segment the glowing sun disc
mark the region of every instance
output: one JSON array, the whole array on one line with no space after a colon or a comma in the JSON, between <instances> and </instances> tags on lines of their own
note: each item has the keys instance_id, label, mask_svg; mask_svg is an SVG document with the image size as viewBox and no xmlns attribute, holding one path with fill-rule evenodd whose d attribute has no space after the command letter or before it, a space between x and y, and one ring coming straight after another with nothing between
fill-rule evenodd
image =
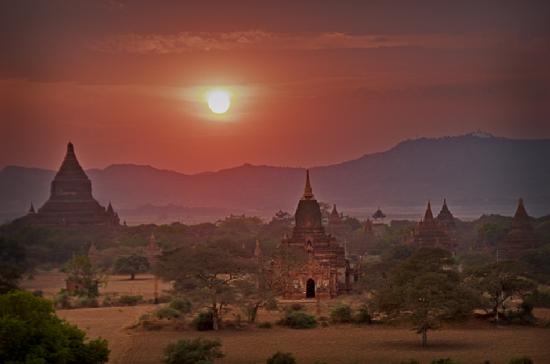
<instances>
[{"instance_id":1,"label":"glowing sun disc","mask_svg":"<svg viewBox=\"0 0 550 364\"><path fill-rule=\"evenodd\" d=\"M225 113L229 108L231 104L231 96L227 91L223 90L213 90L208 93L207 98L208 106L213 113L220 114Z\"/></svg>"}]
</instances>

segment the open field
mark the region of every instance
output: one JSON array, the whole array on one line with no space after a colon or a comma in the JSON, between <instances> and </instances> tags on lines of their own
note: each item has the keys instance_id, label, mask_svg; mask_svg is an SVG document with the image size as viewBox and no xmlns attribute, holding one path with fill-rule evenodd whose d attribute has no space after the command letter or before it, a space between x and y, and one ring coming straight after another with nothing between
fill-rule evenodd
<instances>
[{"instance_id":1,"label":"open field","mask_svg":"<svg viewBox=\"0 0 550 364\"><path fill-rule=\"evenodd\" d=\"M406 327L338 325L310 330L293 330L276 326L272 329L249 328L242 330L224 330L217 332L197 332L191 329L183 331L149 331L129 328L145 313L155 309L155 305L141 305L133 307L114 307L59 310L58 315L77 325L88 333L89 337L102 337L108 340L111 351L110 363L161 363L163 350L168 344L182 338L192 338L200 336L221 339L226 357L219 362L227 364L246 364L265 363L265 359L278 350L294 353L300 364L310 364L320 360L330 364L373 363L396 363L413 357L425 364L435 358L450 357L465 363L482 363L489 359L492 364L505 363L512 357L526 355L532 357L537 364L550 363L550 329L514 326L497 328L477 321L429 333L430 348L421 349L419 336ZM138 294L151 299L153 280L150 275L140 275L136 281L130 281L127 276L111 276L108 285L101 293ZM48 272L36 275L35 279L23 282L22 287L31 290L40 289L50 298L63 287L64 274L57 272ZM305 303L307 311L327 316L330 304L335 302L322 301L319 306L314 302ZM261 311L257 321L276 321L280 314ZM535 313L539 318L550 319L550 309L536 309ZM169 284L161 283L162 289L169 289Z\"/></svg>"},{"instance_id":2,"label":"open field","mask_svg":"<svg viewBox=\"0 0 550 364\"><path fill-rule=\"evenodd\" d=\"M152 299L154 295L154 279L152 275L148 274L138 274L134 280L130 280L128 275L109 275L107 286L100 289L100 294L112 294L116 293L120 295L141 295L146 299ZM41 290L46 298L52 298L63 288L65 288L65 282L66 274L55 270L54 271L40 272L35 275L33 279L27 279L21 282L20 286L25 289L30 291L37 290ZM158 283L159 294L164 290L169 290L172 286L168 283L160 281Z\"/></svg>"},{"instance_id":3,"label":"open field","mask_svg":"<svg viewBox=\"0 0 550 364\"><path fill-rule=\"evenodd\" d=\"M136 306L138 307L83 309L58 311L59 315L85 329L91 337L101 336L107 339L112 351L110 363L160 363L164 347L169 343L182 338L193 338L199 336L221 339L226 357L219 362L227 364L246 364L265 363L265 359L278 350L294 352L300 364L314 363L317 359L332 364L371 363L396 363L412 357L425 363L435 358L452 357L464 363L481 363L485 360L490 360L492 364L505 363L513 356L528 355L538 363L550 363L550 329L520 327L516 326L497 328L481 325L448 328L430 333L430 347L426 349L420 347L419 337L409 329L374 325L362 327L344 325L308 330L295 330L277 327L270 329L249 328L241 331L225 330L217 332L175 331L146 331L127 328L143 313L153 306Z\"/></svg>"}]
</instances>

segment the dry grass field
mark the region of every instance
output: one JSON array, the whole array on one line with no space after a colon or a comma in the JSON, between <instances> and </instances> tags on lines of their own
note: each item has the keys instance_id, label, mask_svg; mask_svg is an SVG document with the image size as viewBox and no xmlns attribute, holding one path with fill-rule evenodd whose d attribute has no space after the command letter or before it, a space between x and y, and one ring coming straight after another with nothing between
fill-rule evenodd
<instances>
[{"instance_id":1,"label":"dry grass field","mask_svg":"<svg viewBox=\"0 0 550 364\"><path fill-rule=\"evenodd\" d=\"M100 289L100 294L111 294L116 293L120 295L141 295L146 299L151 299L154 295L154 280L152 275L148 274L138 274L134 280L130 280L128 275L110 275L106 286ZM48 272L40 272L35 275L33 279L27 279L21 282L21 287L27 290L42 290L45 297L51 298L57 294L59 290L65 287L65 281L66 275L58 271L50 271ZM159 292L172 288L169 283L159 281Z\"/></svg>"},{"instance_id":2,"label":"dry grass field","mask_svg":"<svg viewBox=\"0 0 550 364\"><path fill-rule=\"evenodd\" d=\"M265 363L265 359L278 350L294 353L300 364L310 364L320 361L332 364L373 363L379 364L394 363L413 358L427 364L434 358L450 357L465 363L482 363L487 359L493 364L506 363L510 358L525 355L532 357L537 364L550 363L550 329L514 326L496 328L485 323L473 323L450 327L429 334L430 347L425 349L419 346L420 338L408 328L377 325L365 326L341 325L309 330L294 330L275 326L271 329L250 328L242 330L224 330L217 332L197 332L191 329L183 331L148 331L130 328L143 313L154 310L154 305L140 305L132 307L89 308L57 311L60 316L77 325L88 333L89 337L102 337L108 340L111 351L110 363L161 363L163 350L167 344L185 338L204 337L221 339L226 357L219 363L230 364L246 364ZM114 276L107 288L108 292L123 294L142 294L149 298L148 290L153 281L149 277L132 282L125 277ZM23 286L28 289L40 289L50 296L61 288L63 275L58 273L37 276L34 280L24 282ZM263 312L259 316L260 321L275 321L278 315ZM537 310L537 315L548 317L548 310ZM308 310L314 312L318 309L315 304L309 304ZM327 312L326 303L320 308L323 315Z\"/></svg>"},{"instance_id":3,"label":"dry grass field","mask_svg":"<svg viewBox=\"0 0 550 364\"><path fill-rule=\"evenodd\" d=\"M112 351L110 363L160 363L164 347L169 343L184 338L204 337L221 339L226 357L219 363L232 364L246 364L265 363L265 359L278 350L293 352L301 364L311 364L319 360L332 364L373 363L398 363L402 360L414 358L428 364L434 358L451 357L466 363L482 363L488 359L492 364L506 363L511 357L525 355L532 357L537 364L550 363L550 329L520 327L516 326L497 328L481 325L448 328L430 333L430 348L420 348L418 335L406 328L396 328L376 325L362 327L343 325L307 330L295 330L277 327L270 329L249 328L241 331L225 330L217 332L175 331L146 331L127 328L147 310L151 310L153 306L136 306L136 307L66 310L58 311L59 315L85 329L91 337L101 336L107 339Z\"/></svg>"}]
</instances>

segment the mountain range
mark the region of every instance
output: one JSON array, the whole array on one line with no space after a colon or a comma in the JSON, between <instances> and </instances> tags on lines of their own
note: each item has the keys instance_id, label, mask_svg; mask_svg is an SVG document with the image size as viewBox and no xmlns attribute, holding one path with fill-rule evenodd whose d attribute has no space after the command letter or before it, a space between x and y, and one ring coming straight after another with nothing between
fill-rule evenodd
<instances>
[{"instance_id":1,"label":"mountain range","mask_svg":"<svg viewBox=\"0 0 550 364\"><path fill-rule=\"evenodd\" d=\"M496 137L483 133L473 133L460 136L406 140L386 151L367 155L337 164L310 168L314 192L318 200L336 204L342 209L361 216L380 205L396 215L412 208L411 216L422 216L418 209L429 200L439 203L444 198L463 215L485 212L502 212L511 215L518 198L523 196L532 215L550 214L550 139L512 139ZM149 166L124 164L110 166L104 169L90 169L86 171L92 181L94 195L103 205L111 201L122 217L135 215L139 211L145 217L148 205L158 215L164 205L167 216L192 216L195 211L205 214L254 213L267 216L280 209L292 211L303 190L305 171L300 168L261 166L247 164L233 168L190 175L168 170L162 170ZM27 210L32 200L38 208L49 196L49 185L56 171L8 165L0 171L0 213L4 220L21 215Z\"/></svg>"}]
</instances>

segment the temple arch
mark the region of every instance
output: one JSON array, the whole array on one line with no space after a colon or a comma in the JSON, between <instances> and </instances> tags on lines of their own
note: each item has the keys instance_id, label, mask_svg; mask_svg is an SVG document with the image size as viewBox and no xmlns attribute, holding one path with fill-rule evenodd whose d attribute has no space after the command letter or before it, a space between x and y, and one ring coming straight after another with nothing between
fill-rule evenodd
<instances>
[{"instance_id":1,"label":"temple arch","mask_svg":"<svg viewBox=\"0 0 550 364\"><path fill-rule=\"evenodd\" d=\"M316 286L315 281L311 278L307 280L306 285L306 298L315 298L315 294Z\"/></svg>"}]
</instances>

